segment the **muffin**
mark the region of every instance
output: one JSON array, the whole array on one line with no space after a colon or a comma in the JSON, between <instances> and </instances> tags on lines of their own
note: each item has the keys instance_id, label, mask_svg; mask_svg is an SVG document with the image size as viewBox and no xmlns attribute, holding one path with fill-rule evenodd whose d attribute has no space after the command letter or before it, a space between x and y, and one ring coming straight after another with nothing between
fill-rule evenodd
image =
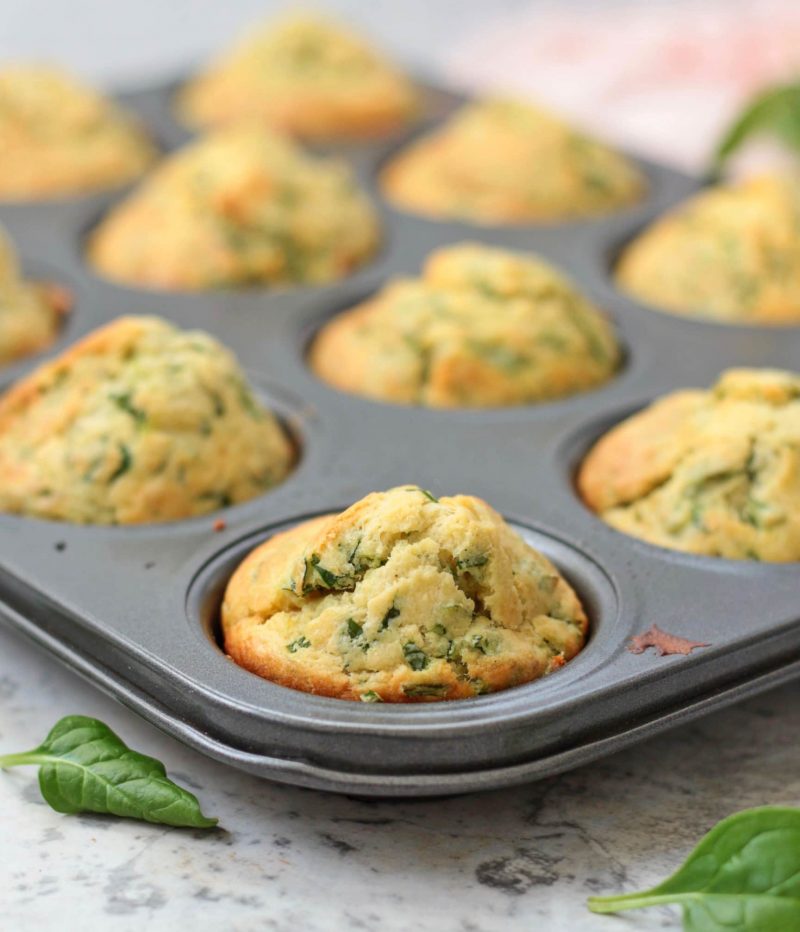
<instances>
[{"instance_id":1,"label":"muffin","mask_svg":"<svg viewBox=\"0 0 800 932\"><path fill-rule=\"evenodd\" d=\"M280 285L329 282L347 274L374 254L379 240L378 218L366 197L357 187L348 166L336 160L310 157L286 139L254 125L219 130L169 157L125 200L102 221L89 238L88 259L99 274L118 282L165 289L198 290L258 284Z\"/></svg>"},{"instance_id":2,"label":"muffin","mask_svg":"<svg viewBox=\"0 0 800 932\"><path fill-rule=\"evenodd\" d=\"M57 68L33 65L0 67L0 150L2 157L0 176L0 200L29 200L78 194L121 185L140 175L155 157L155 149L146 135L132 119L95 91Z\"/></svg>"},{"instance_id":3,"label":"muffin","mask_svg":"<svg viewBox=\"0 0 800 932\"><path fill-rule=\"evenodd\" d=\"M203 514L254 497L284 478L292 464L293 448L276 420L254 397L234 357L212 337L199 331L183 331L155 317L122 317L87 336L60 357L41 366L0 398L0 511L85 524L133 524L174 520Z\"/></svg>"},{"instance_id":4,"label":"muffin","mask_svg":"<svg viewBox=\"0 0 800 932\"><path fill-rule=\"evenodd\" d=\"M237 569L227 587L221 613L225 650L237 664L282 685L331 697L370 702L403 702L466 698L532 681L557 669L579 652L585 641L588 621L576 593L546 558L527 544L481 499L462 495L440 499L412 485L369 495L341 513L314 519L275 536L254 550Z\"/></svg>"},{"instance_id":5,"label":"muffin","mask_svg":"<svg viewBox=\"0 0 800 932\"><path fill-rule=\"evenodd\" d=\"M779 370L733 369L726 371L710 391L686 390L670 394L611 430L597 444L581 466L578 488L588 506L616 529L662 547L729 559L786 562L800 560L800 375Z\"/></svg>"},{"instance_id":6,"label":"muffin","mask_svg":"<svg viewBox=\"0 0 800 932\"><path fill-rule=\"evenodd\" d=\"M473 244L460 244L431 253L420 278L394 280L366 302L344 313L323 328L311 348L309 362L316 375L338 389L382 401L438 407L477 407L525 404L559 398L599 386L611 378L620 362L620 350L610 323L566 278L537 257Z\"/></svg>"},{"instance_id":7,"label":"muffin","mask_svg":"<svg viewBox=\"0 0 800 932\"><path fill-rule=\"evenodd\" d=\"M12 245L4 230L0 226L0 365L45 349L56 338L62 317L69 309L71 302L68 292L61 287L45 283L35 283L24 280Z\"/></svg>"},{"instance_id":8,"label":"muffin","mask_svg":"<svg viewBox=\"0 0 800 932\"><path fill-rule=\"evenodd\" d=\"M639 170L621 154L575 130L550 113L533 105L509 99L489 99L466 105L442 127L416 141L387 164L381 175L383 192L399 208L435 218L450 218L478 224L515 224L533 222L547 222L602 215L639 201L645 185Z\"/></svg>"},{"instance_id":9,"label":"muffin","mask_svg":"<svg viewBox=\"0 0 800 932\"><path fill-rule=\"evenodd\" d=\"M678 314L712 319L728 323L783 324L800 322L800 181L789 175L764 175L733 184L714 187L699 194L648 227L624 251L615 271L619 287L646 303Z\"/></svg>"},{"instance_id":10,"label":"muffin","mask_svg":"<svg viewBox=\"0 0 800 932\"><path fill-rule=\"evenodd\" d=\"M178 110L184 121L193 126L215 126L245 119L257 119L274 128L309 140L333 140L382 136L408 122L417 109L417 94L408 79L354 34L323 18L305 15L292 17L266 26L248 38L184 87L178 98Z\"/></svg>"}]
</instances>

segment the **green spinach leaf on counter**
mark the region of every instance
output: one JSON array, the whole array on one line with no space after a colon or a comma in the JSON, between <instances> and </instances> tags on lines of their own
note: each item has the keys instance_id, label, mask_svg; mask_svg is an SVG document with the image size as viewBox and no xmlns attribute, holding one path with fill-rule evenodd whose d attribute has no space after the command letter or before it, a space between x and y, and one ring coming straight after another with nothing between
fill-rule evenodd
<instances>
[{"instance_id":1,"label":"green spinach leaf on counter","mask_svg":"<svg viewBox=\"0 0 800 932\"><path fill-rule=\"evenodd\" d=\"M39 764L39 783L43 798L56 811L64 813L95 812L180 827L211 828L217 824L217 819L205 817L195 796L168 779L163 763L128 748L110 728L98 720L74 714L61 719L37 748L27 752L0 756L0 768Z\"/></svg>"},{"instance_id":2,"label":"green spinach leaf on counter","mask_svg":"<svg viewBox=\"0 0 800 932\"><path fill-rule=\"evenodd\" d=\"M589 909L597 913L609 913L658 905L673 904L682 906L684 929L690 932L796 932L800 929L800 808L761 807L743 811L726 818L707 833L677 872L658 886L646 891L615 896L588 898Z\"/></svg>"}]
</instances>

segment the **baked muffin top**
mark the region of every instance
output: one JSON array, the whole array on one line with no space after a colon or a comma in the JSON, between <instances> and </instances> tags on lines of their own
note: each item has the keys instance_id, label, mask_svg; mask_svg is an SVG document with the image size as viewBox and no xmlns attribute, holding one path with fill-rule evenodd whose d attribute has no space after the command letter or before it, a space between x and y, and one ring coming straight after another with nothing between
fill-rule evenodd
<instances>
[{"instance_id":1,"label":"baked muffin top","mask_svg":"<svg viewBox=\"0 0 800 932\"><path fill-rule=\"evenodd\" d=\"M290 16L276 23L270 23L247 38L184 87L178 98L178 109L185 122L201 126L225 124L244 118L257 118L278 129L306 139L323 140L372 137L385 134L408 122L417 109L417 96L412 84L402 73L350 31L320 16Z\"/></svg>"},{"instance_id":2,"label":"baked muffin top","mask_svg":"<svg viewBox=\"0 0 800 932\"><path fill-rule=\"evenodd\" d=\"M69 308L70 302L69 296L65 289L49 284L28 282L23 278L14 248L4 229L0 226L0 364L21 358L44 348L54 340L57 334L62 316Z\"/></svg>"},{"instance_id":3,"label":"baked muffin top","mask_svg":"<svg viewBox=\"0 0 800 932\"><path fill-rule=\"evenodd\" d=\"M641 199L645 184L638 170L629 160L602 143L587 136L538 106L509 99L488 99L466 105L440 128L416 141L387 164L380 177L385 195L400 208L432 217L460 219L479 224L547 222L605 214Z\"/></svg>"},{"instance_id":4,"label":"baked muffin top","mask_svg":"<svg viewBox=\"0 0 800 932\"><path fill-rule=\"evenodd\" d=\"M76 194L118 186L140 175L155 156L155 149L145 133L125 114L108 100L70 75L54 67L35 65L17 65L0 67L0 148L2 167L0 174L0 200L24 200Z\"/></svg>"},{"instance_id":5,"label":"baked muffin top","mask_svg":"<svg viewBox=\"0 0 800 932\"><path fill-rule=\"evenodd\" d=\"M516 253L465 242L430 254L420 278L395 280L358 307L340 315L324 327L311 347L309 363L318 376L341 390L388 402L447 407L474 407L522 404L558 398L595 387L612 378L620 360L620 350L610 323L566 278L535 255Z\"/></svg>"},{"instance_id":6,"label":"baked muffin top","mask_svg":"<svg viewBox=\"0 0 800 932\"><path fill-rule=\"evenodd\" d=\"M221 615L226 652L239 664L284 686L343 699L398 702L464 698L521 684L552 672L574 656L584 644L588 621L576 594L547 559L527 544L481 499L462 495L438 499L419 487L407 486L370 494L340 514L314 519L273 537L252 552L237 569L226 590Z\"/></svg>"},{"instance_id":7,"label":"baked muffin top","mask_svg":"<svg viewBox=\"0 0 800 932\"><path fill-rule=\"evenodd\" d=\"M156 317L122 317L93 332L55 360L47 362L0 398L0 510L48 519L90 524L133 524L174 520L199 515L254 497L282 479L291 466L293 449L274 416L255 399L233 355L205 332L183 331Z\"/></svg>"},{"instance_id":8,"label":"baked muffin top","mask_svg":"<svg viewBox=\"0 0 800 932\"><path fill-rule=\"evenodd\" d=\"M88 260L100 274L115 281L165 289L196 290L262 284L322 283L340 278L370 257L378 246L379 230L375 212L343 162L309 156L287 139L252 124L218 131L167 158L130 196L110 212L90 236Z\"/></svg>"},{"instance_id":9,"label":"baked muffin top","mask_svg":"<svg viewBox=\"0 0 800 932\"><path fill-rule=\"evenodd\" d=\"M716 186L702 192L652 224L627 246L616 268L617 284L636 298L671 312L732 323L783 324L800 322L800 180L789 175L762 175L738 183Z\"/></svg>"},{"instance_id":10,"label":"baked muffin top","mask_svg":"<svg viewBox=\"0 0 800 932\"><path fill-rule=\"evenodd\" d=\"M581 467L577 485L586 503L614 528L661 546L709 556L777 562L800 561L800 375L772 369L730 369L709 391L689 390L674 392L616 426L597 443Z\"/></svg>"}]
</instances>

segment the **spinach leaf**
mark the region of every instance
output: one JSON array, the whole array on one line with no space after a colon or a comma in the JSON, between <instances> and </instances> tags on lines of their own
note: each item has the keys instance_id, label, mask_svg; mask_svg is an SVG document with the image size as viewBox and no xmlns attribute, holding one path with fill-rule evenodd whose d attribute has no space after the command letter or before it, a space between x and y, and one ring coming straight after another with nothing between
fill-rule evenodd
<instances>
[{"instance_id":1,"label":"spinach leaf","mask_svg":"<svg viewBox=\"0 0 800 932\"><path fill-rule=\"evenodd\" d=\"M388 627L392 620L400 615L400 611L393 603L383 617L380 623L379 630L382 631Z\"/></svg>"},{"instance_id":2,"label":"spinach leaf","mask_svg":"<svg viewBox=\"0 0 800 932\"><path fill-rule=\"evenodd\" d=\"M382 703L383 701L380 695L376 691L372 690L368 690L368 691L360 695L360 701L367 703Z\"/></svg>"},{"instance_id":3,"label":"spinach leaf","mask_svg":"<svg viewBox=\"0 0 800 932\"><path fill-rule=\"evenodd\" d=\"M195 796L169 780L162 763L128 748L110 728L98 720L73 714L61 719L38 747L28 752L0 756L0 768L27 765L40 765L39 776L40 790L46 802L56 811L64 813L95 812L180 827L209 828L216 825L217 819L205 817Z\"/></svg>"},{"instance_id":4,"label":"spinach leaf","mask_svg":"<svg viewBox=\"0 0 800 932\"><path fill-rule=\"evenodd\" d=\"M303 634L286 645L287 649L290 653L296 653L298 649L306 648L311 646L311 643Z\"/></svg>"},{"instance_id":5,"label":"spinach leaf","mask_svg":"<svg viewBox=\"0 0 800 932\"><path fill-rule=\"evenodd\" d=\"M430 501L434 503L438 503L439 499L435 496L428 490L424 489L420 487L411 487L406 489L406 491L413 492L419 492L424 496Z\"/></svg>"},{"instance_id":6,"label":"spinach leaf","mask_svg":"<svg viewBox=\"0 0 800 932\"><path fill-rule=\"evenodd\" d=\"M712 171L717 173L734 152L740 148L750 138L759 135L773 135L791 148L800 152L800 82L787 85L770 88L752 99L725 132L719 142L713 156Z\"/></svg>"},{"instance_id":7,"label":"spinach leaf","mask_svg":"<svg viewBox=\"0 0 800 932\"><path fill-rule=\"evenodd\" d=\"M348 636L352 639L356 639L363 636L363 626L361 625L352 618L348 618L346 621L346 627Z\"/></svg>"},{"instance_id":8,"label":"spinach leaf","mask_svg":"<svg viewBox=\"0 0 800 932\"><path fill-rule=\"evenodd\" d=\"M418 684L403 686L404 695L414 698L443 698L446 694L449 687L445 684Z\"/></svg>"},{"instance_id":9,"label":"spinach leaf","mask_svg":"<svg viewBox=\"0 0 800 932\"><path fill-rule=\"evenodd\" d=\"M458 570L467 570L483 566L488 563L489 557L485 554L478 553L470 556L456 558L456 566Z\"/></svg>"},{"instance_id":10,"label":"spinach leaf","mask_svg":"<svg viewBox=\"0 0 800 932\"><path fill-rule=\"evenodd\" d=\"M311 558L311 565L322 580L324 584L330 588L336 587L338 578L336 575L321 565L319 555L313 554Z\"/></svg>"},{"instance_id":11,"label":"spinach leaf","mask_svg":"<svg viewBox=\"0 0 800 932\"><path fill-rule=\"evenodd\" d=\"M489 652L489 645L487 640L483 635L476 634L471 637L469 642L472 647L484 655Z\"/></svg>"},{"instance_id":12,"label":"spinach leaf","mask_svg":"<svg viewBox=\"0 0 800 932\"><path fill-rule=\"evenodd\" d=\"M427 668L429 661L427 656L423 650L413 642L408 642L403 645L403 651L406 662L413 670L418 671Z\"/></svg>"},{"instance_id":13,"label":"spinach leaf","mask_svg":"<svg viewBox=\"0 0 800 932\"><path fill-rule=\"evenodd\" d=\"M132 465L133 459L129 447L125 444L119 443L117 444L120 456L120 461L118 466L110 476L108 480L108 485L114 482L128 471Z\"/></svg>"},{"instance_id":14,"label":"spinach leaf","mask_svg":"<svg viewBox=\"0 0 800 932\"><path fill-rule=\"evenodd\" d=\"M132 396L130 392L112 393L109 396L110 400L120 409L132 417L137 423L142 424L147 420L147 416L144 410L134 405L132 401Z\"/></svg>"},{"instance_id":15,"label":"spinach leaf","mask_svg":"<svg viewBox=\"0 0 800 932\"><path fill-rule=\"evenodd\" d=\"M800 929L800 808L762 807L739 812L723 820L703 838L678 871L662 883L648 891L608 897L591 897L588 902L589 909L598 913L608 913L657 905L676 904L683 907L684 929L690 932L796 932Z\"/></svg>"}]
</instances>

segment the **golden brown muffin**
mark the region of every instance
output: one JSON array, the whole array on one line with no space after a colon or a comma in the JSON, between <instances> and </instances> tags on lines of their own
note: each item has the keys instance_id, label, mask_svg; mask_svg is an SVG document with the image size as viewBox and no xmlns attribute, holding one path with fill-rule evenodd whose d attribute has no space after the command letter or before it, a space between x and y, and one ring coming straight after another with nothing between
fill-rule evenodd
<instances>
[{"instance_id":1,"label":"golden brown muffin","mask_svg":"<svg viewBox=\"0 0 800 932\"><path fill-rule=\"evenodd\" d=\"M252 124L218 131L166 159L145 182L103 220L89 239L88 259L101 275L119 282L163 289L194 290L261 284L325 283L342 277L369 258L376 250L380 232L375 212L345 164L331 159L312 158L287 140Z\"/></svg>"},{"instance_id":2,"label":"golden brown muffin","mask_svg":"<svg viewBox=\"0 0 800 932\"><path fill-rule=\"evenodd\" d=\"M90 524L133 524L174 520L202 514L254 497L284 478L292 463L293 450L277 421L254 397L233 355L210 336L199 331L183 331L156 317L122 317L90 334L54 361L46 363L0 398L0 510L48 519Z\"/></svg>"},{"instance_id":3,"label":"golden brown muffin","mask_svg":"<svg viewBox=\"0 0 800 932\"><path fill-rule=\"evenodd\" d=\"M19 65L0 68L0 149L2 164L0 175L0 200L24 200L76 194L118 186L142 174L156 153L152 143L135 122L108 100L70 75L49 66Z\"/></svg>"},{"instance_id":4,"label":"golden brown muffin","mask_svg":"<svg viewBox=\"0 0 800 932\"><path fill-rule=\"evenodd\" d=\"M670 394L611 430L597 444L583 463L578 480L579 491L588 505L616 529L661 546L709 556L777 562L800 561L800 375L771 369L731 369L724 373L711 391L685 390Z\"/></svg>"},{"instance_id":5,"label":"golden brown muffin","mask_svg":"<svg viewBox=\"0 0 800 932\"><path fill-rule=\"evenodd\" d=\"M259 30L213 64L210 69L193 80L179 93L178 108L183 120L194 126L225 125L237 120L255 118L275 128L304 139L327 140L381 136L407 123L417 110L417 95L410 81L357 36L322 17L305 15L290 17Z\"/></svg>"},{"instance_id":6,"label":"golden brown muffin","mask_svg":"<svg viewBox=\"0 0 800 932\"><path fill-rule=\"evenodd\" d=\"M670 312L734 323L781 324L800 322L800 184L795 176L764 175L731 185L714 187L699 194L651 225L626 248L615 272L620 287L639 299Z\"/></svg>"},{"instance_id":7,"label":"golden brown muffin","mask_svg":"<svg viewBox=\"0 0 800 932\"><path fill-rule=\"evenodd\" d=\"M66 289L50 284L28 282L23 278L14 249L4 230L0 226L0 365L47 348L57 335L63 314L68 310L71 302Z\"/></svg>"},{"instance_id":8,"label":"golden brown muffin","mask_svg":"<svg viewBox=\"0 0 800 932\"><path fill-rule=\"evenodd\" d=\"M597 387L612 377L620 361L620 350L609 321L565 278L538 257L473 244L460 244L431 253L421 278L392 281L375 296L325 325L312 346L308 362L319 377L341 390L383 401L439 407L477 407L523 404L558 398Z\"/></svg>"},{"instance_id":9,"label":"golden brown muffin","mask_svg":"<svg viewBox=\"0 0 800 932\"><path fill-rule=\"evenodd\" d=\"M221 611L225 649L235 662L266 678L292 688L343 699L394 702L458 699L500 690L539 678L562 666L583 648L588 622L576 594L551 563L519 537L492 508L478 498L462 495L440 499L413 485L370 494L340 514L314 519L273 537L253 551L237 569L228 586Z\"/></svg>"},{"instance_id":10,"label":"golden brown muffin","mask_svg":"<svg viewBox=\"0 0 800 932\"><path fill-rule=\"evenodd\" d=\"M468 104L440 128L413 143L390 162L381 174L382 189L389 200L404 210L437 218L460 219L479 224L510 224L557 221L605 214L640 200L645 186L639 170L625 157L596 140L589 138L537 106L509 99L490 99Z\"/></svg>"}]
</instances>

